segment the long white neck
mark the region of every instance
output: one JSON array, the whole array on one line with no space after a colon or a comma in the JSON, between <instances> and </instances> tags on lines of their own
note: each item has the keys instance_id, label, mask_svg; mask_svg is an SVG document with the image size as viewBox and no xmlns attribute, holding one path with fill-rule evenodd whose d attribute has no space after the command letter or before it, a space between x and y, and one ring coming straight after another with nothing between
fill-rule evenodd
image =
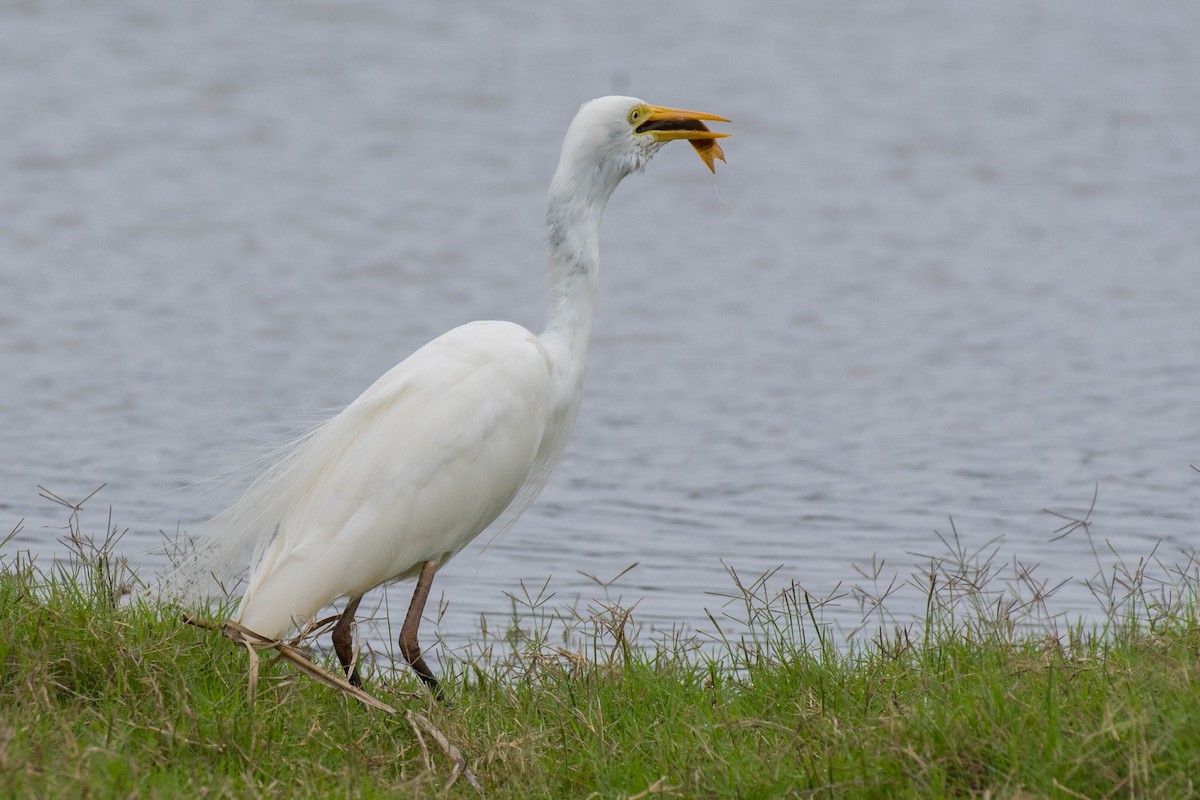
<instances>
[{"instance_id":1,"label":"long white neck","mask_svg":"<svg viewBox=\"0 0 1200 800\"><path fill-rule=\"evenodd\" d=\"M601 168L594 160L573 158L571 152L564 152L551 184L546 214L546 244L549 260L549 303L547 325L541 339L553 353L559 369L573 383L582 382L592 328L599 269L599 230L604 209L609 198L626 171L615 167Z\"/></svg>"}]
</instances>

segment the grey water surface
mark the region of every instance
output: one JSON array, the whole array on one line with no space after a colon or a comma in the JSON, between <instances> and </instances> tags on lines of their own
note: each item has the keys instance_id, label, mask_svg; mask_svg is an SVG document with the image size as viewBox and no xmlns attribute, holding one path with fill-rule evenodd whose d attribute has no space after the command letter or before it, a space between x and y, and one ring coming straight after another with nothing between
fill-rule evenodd
<instances>
[{"instance_id":1,"label":"grey water surface","mask_svg":"<svg viewBox=\"0 0 1200 800\"><path fill-rule=\"evenodd\" d=\"M443 570L435 587L449 604L440 631L452 642L471 638L482 614L503 617L520 585L549 585L564 602L605 596L597 584L638 563L611 588L652 629L707 629L732 585L726 565L749 577L778 566L777 585L795 580L818 595L862 580L874 554L901 582L953 525L970 549L1000 537L998 560L1036 564L1049 583L1091 576L1098 564L1082 531L1052 542L1061 521L1044 510L1089 517L1095 544L1136 560L1158 543L1167 560L1198 542L1200 432L1200 3L1109 0L1015 0L1011 2L634 2L586 3L196 2L9 0L0 10L0 529L25 523L9 547L54 559L67 514L38 496L38 484L74 501L105 485L84 509L84 529L129 528L120 548L149 575L159 568L160 531L189 530L222 508L231 490L200 491L257 444L344 404L420 344L466 320L504 317L538 330L542 320L541 220L544 196L566 125L582 100L616 91L733 118L715 180L685 145L674 145L618 190L604 222L601 291L584 406L567 454L542 497L508 534L487 546L488 533ZM1097 604L1076 580L1052 598L1056 612L1093 613ZM841 630L854 629L862 614L850 596L828 612ZM896 614L921 613L921 593L908 586L890 599Z\"/></svg>"}]
</instances>

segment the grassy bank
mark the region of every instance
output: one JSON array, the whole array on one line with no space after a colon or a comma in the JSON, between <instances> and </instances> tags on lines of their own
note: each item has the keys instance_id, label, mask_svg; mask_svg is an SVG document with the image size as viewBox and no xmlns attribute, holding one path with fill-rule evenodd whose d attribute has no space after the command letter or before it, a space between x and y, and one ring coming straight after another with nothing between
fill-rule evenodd
<instances>
[{"instance_id":1,"label":"grassy bank","mask_svg":"<svg viewBox=\"0 0 1200 800\"><path fill-rule=\"evenodd\" d=\"M1097 588L1109 607L1108 623L1097 629L1026 624L1044 604L1046 588L1029 581L1028 596L992 591L992 564L959 553L911 579L928 589L928 611L923 624L881 630L836 647L820 621L820 602L793 585L774 589L766 579L746 585L731 574L731 592L749 633L698 651L688 640L636 641L627 610L602 603L574 622L565 647L556 626L565 623L533 597L515 621L504 653L451 662L447 671L447 704L433 701L404 670L393 672L380 659L368 673L368 690L402 712L394 717L364 708L282 664L263 662L254 704L247 697L247 654L217 634L179 624L179 609L123 597L132 578L106 545L91 547L82 539L72 562L42 568L19 554L7 553L0 576L0 791L4 796L125 797L477 796L464 776L447 788L454 769L434 731L460 751L488 797L1181 797L1193 794L1200 771L1200 634L1195 623L1195 563L1170 570L1177 580L1149 591L1140 567L1113 574Z\"/></svg>"}]
</instances>

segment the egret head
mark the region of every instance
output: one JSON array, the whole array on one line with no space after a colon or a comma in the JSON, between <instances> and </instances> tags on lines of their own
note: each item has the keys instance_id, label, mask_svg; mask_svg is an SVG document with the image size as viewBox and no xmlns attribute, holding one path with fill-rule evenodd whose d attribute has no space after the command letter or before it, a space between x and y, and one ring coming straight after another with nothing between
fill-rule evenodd
<instances>
[{"instance_id":1,"label":"egret head","mask_svg":"<svg viewBox=\"0 0 1200 800\"><path fill-rule=\"evenodd\" d=\"M589 161L600 164L602 169L613 168L622 176L644 169L645 165L662 146L672 140L682 139L690 142L709 169L715 172L714 161L717 157L724 161L724 155L716 140L728 135L710 131L703 121L729 122L726 118L708 113L656 106L634 97L610 96L588 101L580 109L570 127L563 148L563 158L576 162Z\"/></svg>"}]
</instances>

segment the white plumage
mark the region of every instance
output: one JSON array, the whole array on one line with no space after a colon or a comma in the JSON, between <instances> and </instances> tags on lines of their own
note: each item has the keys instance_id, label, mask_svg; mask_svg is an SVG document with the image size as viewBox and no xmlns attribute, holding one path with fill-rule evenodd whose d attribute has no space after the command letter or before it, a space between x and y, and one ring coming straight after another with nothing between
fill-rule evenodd
<instances>
[{"instance_id":1,"label":"white plumage","mask_svg":"<svg viewBox=\"0 0 1200 800\"><path fill-rule=\"evenodd\" d=\"M284 483L291 490L282 507L278 531L259 558L239 607L238 621L248 629L278 639L336 597L355 596L392 579L407 577L425 561L447 559L467 544L512 503L540 456L548 462L557 454L542 453L553 393L551 368L542 344L524 328L504 322L477 322L457 328L434 340L387 373L346 409L314 433L292 460Z\"/></svg>"},{"instance_id":2,"label":"white plumage","mask_svg":"<svg viewBox=\"0 0 1200 800\"><path fill-rule=\"evenodd\" d=\"M722 153L702 120L724 120L713 115L651 106L635 98L608 96L583 105L569 128L549 194L546 217L550 280L548 325L541 337L509 322L472 322L434 339L384 375L349 406L297 442L212 524L213 536L197 550L198 558L178 570L172 582L187 589L205 572L217 573L253 549L249 579L236 613L236 622L267 639L279 639L310 620L323 606L342 596L351 600L334 634L335 648L350 672L350 624L362 594L378 585L420 574L417 589L400 641L402 653L432 689L437 683L421 659L415 636L434 570L489 526L511 524L537 495L561 454L580 404L599 265L599 228L605 204L622 178L644 166L661 145L673 139L689 139L708 165Z\"/></svg>"}]
</instances>

